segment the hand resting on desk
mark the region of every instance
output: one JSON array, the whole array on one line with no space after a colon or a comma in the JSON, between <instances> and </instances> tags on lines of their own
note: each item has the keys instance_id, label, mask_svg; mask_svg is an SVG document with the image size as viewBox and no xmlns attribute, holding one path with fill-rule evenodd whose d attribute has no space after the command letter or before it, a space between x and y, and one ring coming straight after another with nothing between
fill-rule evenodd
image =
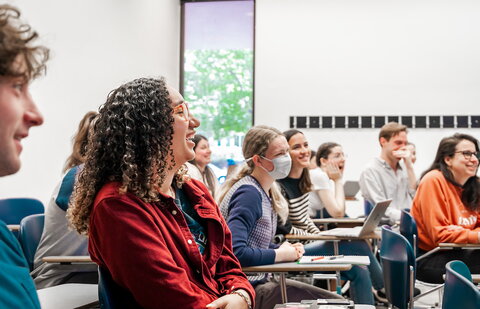
<instances>
[{"instance_id":1,"label":"hand resting on desk","mask_svg":"<svg viewBox=\"0 0 480 309\"><path fill-rule=\"evenodd\" d=\"M247 302L240 295L236 294L228 294L219 298L206 306L207 308L212 309L247 309L249 308ZM244 293L248 298L248 293Z\"/></svg>"},{"instance_id":2,"label":"hand resting on desk","mask_svg":"<svg viewBox=\"0 0 480 309\"><path fill-rule=\"evenodd\" d=\"M295 261L302 257L305 251L303 245L300 243L296 243L292 244L288 242L284 242L278 249L275 249L276 256L275 257L275 263L282 262L288 262Z\"/></svg>"}]
</instances>

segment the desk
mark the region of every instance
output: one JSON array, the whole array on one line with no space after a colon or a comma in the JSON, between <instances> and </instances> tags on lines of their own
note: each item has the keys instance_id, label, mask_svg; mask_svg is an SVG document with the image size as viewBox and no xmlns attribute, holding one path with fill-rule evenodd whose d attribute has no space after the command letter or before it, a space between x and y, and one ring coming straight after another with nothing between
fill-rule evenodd
<instances>
[{"instance_id":1,"label":"desk","mask_svg":"<svg viewBox=\"0 0 480 309\"><path fill-rule=\"evenodd\" d=\"M344 218L330 218L312 219L312 222L317 225L324 225L324 229L326 230L328 224L333 223L340 227L351 227L360 226L364 224L365 220L365 218L350 218L346 217Z\"/></svg>"},{"instance_id":2,"label":"desk","mask_svg":"<svg viewBox=\"0 0 480 309\"><path fill-rule=\"evenodd\" d=\"M56 309L75 308L87 305L98 301L98 286L95 284L63 284L57 286L41 289L37 291L41 306L42 309Z\"/></svg>"},{"instance_id":3,"label":"desk","mask_svg":"<svg viewBox=\"0 0 480 309\"><path fill-rule=\"evenodd\" d=\"M57 263L65 265L74 264L92 264L93 262L90 257L91 256L48 256L43 258L42 257L42 261L48 263Z\"/></svg>"},{"instance_id":4,"label":"desk","mask_svg":"<svg viewBox=\"0 0 480 309\"><path fill-rule=\"evenodd\" d=\"M346 271L352 268L352 264L322 264L318 263L314 264L299 264L295 262L290 262L288 263L280 263L265 265L242 267L242 270L246 273L278 273L280 276L280 286L281 290L282 302L284 303L288 302L287 298L286 283L286 279L285 277L286 273L291 272L307 271L311 272L322 271L334 271L338 273L340 271ZM340 282L340 278L337 278L338 282Z\"/></svg>"},{"instance_id":5,"label":"desk","mask_svg":"<svg viewBox=\"0 0 480 309\"><path fill-rule=\"evenodd\" d=\"M10 231L14 232L12 231L19 231L20 229L20 225L18 224L11 224L7 225L7 227Z\"/></svg>"}]
</instances>

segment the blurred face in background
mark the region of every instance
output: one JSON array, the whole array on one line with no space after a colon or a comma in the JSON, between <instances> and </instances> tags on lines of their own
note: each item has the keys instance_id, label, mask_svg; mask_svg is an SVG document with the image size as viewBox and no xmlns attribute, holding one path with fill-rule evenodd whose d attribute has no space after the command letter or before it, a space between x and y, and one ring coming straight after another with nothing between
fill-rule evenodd
<instances>
[{"instance_id":1,"label":"blurred face in background","mask_svg":"<svg viewBox=\"0 0 480 309\"><path fill-rule=\"evenodd\" d=\"M203 167L207 165L211 162L211 152L208 141L204 139L201 139L198 143L195 149L195 162L199 165Z\"/></svg>"},{"instance_id":2,"label":"blurred face in background","mask_svg":"<svg viewBox=\"0 0 480 309\"><path fill-rule=\"evenodd\" d=\"M331 149L331 150L327 158L327 159L322 158L321 160L322 162L322 166L324 166L330 163L331 163L337 166L342 173L344 169L345 165L346 157L341 146L336 146L332 148Z\"/></svg>"}]
</instances>

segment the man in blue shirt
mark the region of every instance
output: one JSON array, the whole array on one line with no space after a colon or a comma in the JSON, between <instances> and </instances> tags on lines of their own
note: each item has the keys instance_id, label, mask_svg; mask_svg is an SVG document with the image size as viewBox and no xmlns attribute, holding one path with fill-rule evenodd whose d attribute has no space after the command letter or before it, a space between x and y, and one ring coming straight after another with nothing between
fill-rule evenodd
<instances>
[{"instance_id":1,"label":"man in blue shirt","mask_svg":"<svg viewBox=\"0 0 480 309\"><path fill-rule=\"evenodd\" d=\"M0 177L16 173L20 167L20 161L19 157L22 150L22 139L28 136L29 129L33 126L38 126L43 123L43 119L29 93L29 82L45 71L45 63L48 58L48 49L41 46L35 46L31 43L36 39L37 33L31 30L30 26L23 24L19 18L21 13L14 7L7 5L0 5ZM19 243L6 226L4 222L0 221L0 308L40 308L39 302L33 281L29 273L29 268L22 251Z\"/></svg>"}]
</instances>

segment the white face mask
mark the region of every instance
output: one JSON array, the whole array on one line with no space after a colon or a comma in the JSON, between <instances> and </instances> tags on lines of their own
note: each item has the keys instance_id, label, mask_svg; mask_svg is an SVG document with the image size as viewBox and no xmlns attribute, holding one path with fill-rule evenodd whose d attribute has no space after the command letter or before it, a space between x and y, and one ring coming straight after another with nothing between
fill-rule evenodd
<instances>
[{"instance_id":1,"label":"white face mask","mask_svg":"<svg viewBox=\"0 0 480 309\"><path fill-rule=\"evenodd\" d=\"M274 167L272 171L267 170L261 166L274 180L286 178L290 172L291 168L291 163L292 163L290 155L288 153L284 155L273 159L269 159L262 156L262 158L271 162L273 162L272 163Z\"/></svg>"}]
</instances>

